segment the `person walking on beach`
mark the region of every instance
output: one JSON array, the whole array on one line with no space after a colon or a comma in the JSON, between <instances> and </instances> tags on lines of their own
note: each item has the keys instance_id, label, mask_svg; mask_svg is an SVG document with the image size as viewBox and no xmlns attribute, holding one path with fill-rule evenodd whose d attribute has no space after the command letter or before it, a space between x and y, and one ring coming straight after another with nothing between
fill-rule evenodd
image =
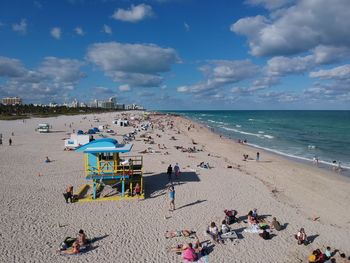
<instances>
[{"instance_id":1,"label":"person walking on beach","mask_svg":"<svg viewBox=\"0 0 350 263\"><path fill-rule=\"evenodd\" d=\"M168 179L170 182L172 179L172 169L173 171L171 164L170 164L167 169Z\"/></svg>"},{"instance_id":2,"label":"person walking on beach","mask_svg":"<svg viewBox=\"0 0 350 263\"><path fill-rule=\"evenodd\" d=\"M174 167L175 177L177 180L180 174L180 168L177 162L175 166Z\"/></svg>"},{"instance_id":3,"label":"person walking on beach","mask_svg":"<svg viewBox=\"0 0 350 263\"><path fill-rule=\"evenodd\" d=\"M256 161L259 161L260 157L260 153L258 151L256 154Z\"/></svg>"},{"instance_id":4,"label":"person walking on beach","mask_svg":"<svg viewBox=\"0 0 350 263\"><path fill-rule=\"evenodd\" d=\"M175 191L174 186L170 186L168 190L169 190L169 194L170 206L170 211L174 211L175 209Z\"/></svg>"},{"instance_id":5,"label":"person walking on beach","mask_svg":"<svg viewBox=\"0 0 350 263\"><path fill-rule=\"evenodd\" d=\"M9 146L13 145L12 144L12 140L13 139L9 138Z\"/></svg>"}]
</instances>

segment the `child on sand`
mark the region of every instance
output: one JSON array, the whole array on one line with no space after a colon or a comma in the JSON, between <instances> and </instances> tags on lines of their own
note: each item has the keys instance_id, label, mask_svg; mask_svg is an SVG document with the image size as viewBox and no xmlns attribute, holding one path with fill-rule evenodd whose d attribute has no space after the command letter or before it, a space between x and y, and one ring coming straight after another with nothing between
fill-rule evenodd
<instances>
[{"instance_id":1,"label":"child on sand","mask_svg":"<svg viewBox=\"0 0 350 263\"><path fill-rule=\"evenodd\" d=\"M139 198L141 194L141 188L138 182L134 188L134 195L135 195Z\"/></svg>"},{"instance_id":2,"label":"child on sand","mask_svg":"<svg viewBox=\"0 0 350 263\"><path fill-rule=\"evenodd\" d=\"M304 228L301 228L295 236L295 237L298 241L298 245L305 244L306 246L307 242L307 238Z\"/></svg>"}]
</instances>

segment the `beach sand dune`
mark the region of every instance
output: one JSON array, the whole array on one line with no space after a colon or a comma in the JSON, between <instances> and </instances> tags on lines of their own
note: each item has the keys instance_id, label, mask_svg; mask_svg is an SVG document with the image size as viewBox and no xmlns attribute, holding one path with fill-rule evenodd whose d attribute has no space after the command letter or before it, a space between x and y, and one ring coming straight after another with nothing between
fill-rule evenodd
<instances>
[{"instance_id":1,"label":"beach sand dune","mask_svg":"<svg viewBox=\"0 0 350 263\"><path fill-rule=\"evenodd\" d=\"M223 209L236 209L242 222L231 225L238 232L239 240L222 245L216 244L209 256L209 262L307 262L307 256L316 248L333 247L350 254L350 204L349 179L337 174L261 151L261 161L249 160L243 162L243 153L255 157L256 149L220 137L198 124L181 117L166 115L153 115L154 130L147 131L147 135L153 138L154 144L145 143L139 132L134 142L133 156L146 149L154 153L143 153L146 191L146 200L116 201L66 204L62 195L68 184L76 188L86 183L83 174L83 155L72 151L63 151L64 141L74 129L86 130L92 126L108 124L117 132L116 138L121 142L123 134L131 131L133 127L119 127L111 124L117 113L98 114L100 120L97 124L93 122L93 115L79 116L64 116L44 119L29 119L25 121L0 121L1 132L4 139L0 149L0 196L0 211L1 262L182 262L180 256L167 252L167 247L194 240L186 238L165 239L164 234L166 230L194 229L202 241L209 238L203 234L212 220L219 226L224 217ZM270 221L274 215L287 228L282 231L276 232L271 240L265 241L257 235L244 232L247 226L245 215L254 208L258 208L258 212ZM93 242L91 251L73 256L63 256L55 253L66 236L75 237L79 229L84 229ZM177 209L173 212L169 211L166 189L168 185L166 170L169 164L179 163L182 172L175 184ZM313 242L307 246L298 246L293 236L303 226ZM34 129L43 121L53 126L53 133L39 134ZM187 149L194 146L202 151L184 152L174 146L181 146ZM202 169L196 165L207 161L213 169ZM165 126L163 132L160 125L173 121L175 127ZM14 141L11 147L7 142L9 136ZM168 149L159 149L157 144L165 145ZM46 155L53 161L44 163ZM137 112L128 114L143 115ZM189 124L195 127L188 130Z\"/></svg>"}]
</instances>

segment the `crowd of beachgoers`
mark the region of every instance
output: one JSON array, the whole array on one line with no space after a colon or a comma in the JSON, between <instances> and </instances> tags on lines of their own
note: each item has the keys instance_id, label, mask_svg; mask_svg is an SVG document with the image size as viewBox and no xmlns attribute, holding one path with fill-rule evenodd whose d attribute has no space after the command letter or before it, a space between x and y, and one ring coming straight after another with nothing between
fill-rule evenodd
<instances>
[{"instance_id":1,"label":"crowd of beachgoers","mask_svg":"<svg viewBox=\"0 0 350 263\"><path fill-rule=\"evenodd\" d=\"M0 261L26 262L32 260L40 262L83 261L90 262L102 261L155 262L344 262L349 262L349 196L348 192L349 180L329 171L323 171L315 167L285 159L214 134L200 124L179 116L156 113L131 112L122 114L109 113L94 115L57 117L44 120L52 125L52 132L41 135L34 129L41 119L31 119L24 121L1 122L2 130L0 150L2 156L0 164L4 168L1 173L3 198L0 207L5 216L1 218L3 237L7 240ZM145 199L82 203L75 195L75 190L85 183L83 173L83 155L72 151L63 151L63 140L72 133L81 130L87 132L95 126L96 119L105 128L92 135L94 139L110 137L115 138L121 143L134 143L132 155L143 155L144 161ZM120 128L111 121L116 118L128 119L128 124ZM140 185L133 185L132 195L140 197Z\"/></svg>"}]
</instances>

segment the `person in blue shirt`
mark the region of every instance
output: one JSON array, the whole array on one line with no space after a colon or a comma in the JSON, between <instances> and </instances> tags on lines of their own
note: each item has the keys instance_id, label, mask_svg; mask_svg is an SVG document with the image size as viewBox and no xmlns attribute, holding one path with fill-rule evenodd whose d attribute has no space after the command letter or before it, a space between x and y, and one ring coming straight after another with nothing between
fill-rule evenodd
<instances>
[{"instance_id":1,"label":"person in blue shirt","mask_svg":"<svg viewBox=\"0 0 350 263\"><path fill-rule=\"evenodd\" d=\"M169 191L170 207L170 211L174 211L175 209L175 191L174 186L172 186L168 188Z\"/></svg>"}]
</instances>

